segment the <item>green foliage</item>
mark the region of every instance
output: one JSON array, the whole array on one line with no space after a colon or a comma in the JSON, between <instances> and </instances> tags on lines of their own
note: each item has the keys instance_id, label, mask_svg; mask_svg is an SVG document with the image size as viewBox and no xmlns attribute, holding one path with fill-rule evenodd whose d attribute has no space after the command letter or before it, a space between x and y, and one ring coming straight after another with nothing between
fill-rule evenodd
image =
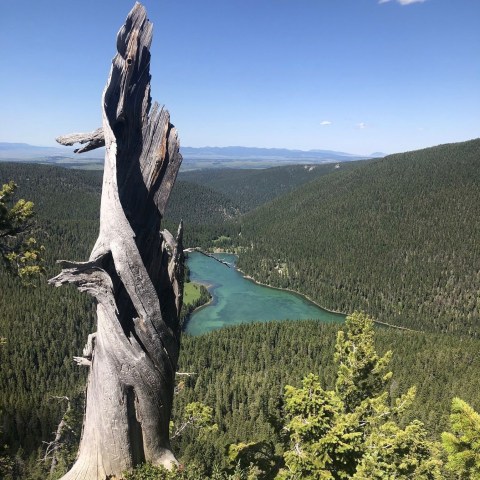
<instances>
[{"instance_id":1,"label":"green foliage","mask_svg":"<svg viewBox=\"0 0 480 480\"><path fill-rule=\"evenodd\" d=\"M170 423L171 438L173 439L179 436L187 429L193 429L197 431L198 438L208 433L218 431L218 425L212 422L213 414L212 408L200 402L193 402L186 405L183 417L177 426L172 420Z\"/></svg>"},{"instance_id":2,"label":"green foliage","mask_svg":"<svg viewBox=\"0 0 480 480\"><path fill-rule=\"evenodd\" d=\"M13 474L15 466L15 462L9 454L8 451L8 446L4 445L0 445L0 478L5 479L9 478Z\"/></svg>"},{"instance_id":3,"label":"green foliage","mask_svg":"<svg viewBox=\"0 0 480 480\"><path fill-rule=\"evenodd\" d=\"M157 467L150 464L144 464L139 466L132 472L125 472L123 480L197 480L201 479L220 480L253 480L258 477L254 477L254 468L244 469L236 466L232 472L216 467L212 470L211 474L207 474L203 468L194 464L192 465L181 466L170 471L167 470L162 467Z\"/></svg>"},{"instance_id":4,"label":"green foliage","mask_svg":"<svg viewBox=\"0 0 480 480\"><path fill-rule=\"evenodd\" d=\"M286 467L279 474L278 479L310 479L323 478L335 479L414 478L423 480L440 478L440 463L436 446L428 440L428 435L420 421L412 421L404 428L399 426L398 419L413 402L415 390L411 389L392 404L386 387L392 372L385 372L389 362L390 352L380 359L376 353L373 341L373 323L365 314L355 313L346 319L346 333L340 332L337 337L335 360L338 364L336 389L328 391L322 389L318 376L311 374L304 379L301 388L287 386L285 390L285 409L288 420L286 427L289 434L290 448L284 455Z\"/></svg>"},{"instance_id":5,"label":"green foliage","mask_svg":"<svg viewBox=\"0 0 480 480\"><path fill-rule=\"evenodd\" d=\"M0 230L4 236L5 235L11 234L15 235L22 232L24 228L25 221L31 218L33 214L33 203L22 199L18 201L9 208L7 204L11 201L17 187L17 185L12 181L2 185L0 192Z\"/></svg>"},{"instance_id":6,"label":"green foliage","mask_svg":"<svg viewBox=\"0 0 480 480\"><path fill-rule=\"evenodd\" d=\"M365 313L355 313L345 319L346 332L342 331L338 332L335 350L334 360L338 365L336 385L336 392L342 399L346 411L353 412L365 399L377 396L385 389L392 376L392 372L386 372L393 352L389 351L380 359L375 349L373 322Z\"/></svg>"},{"instance_id":7,"label":"green foliage","mask_svg":"<svg viewBox=\"0 0 480 480\"><path fill-rule=\"evenodd\" d=\"M9 270L18 275L25 283L29 283L29 280L44 272L43 263L41 254L45 248L36 246L36 240L32 237L25 238L25 234L32 229L32 225L31 220L34 214L33 206L33 202L21 199L13 203L13 199L17 186L12 180L4 185L0 190L0 257L5 263Z\"/></svg>"},{"instance_id":8,"label":"green foliage","mask_svg":"<svg viewBox=\"0 0 480 480\"><path fill-rule=\"evenodd\" d=\"M250 470L250 475L254 475L254 478L271 478L271 474L277 470L278 458L275 452L275 445L270 441L258 441L256 442L242 442L235 444L228 445L227 450L227 455L229 460L233 465L237 465L244 470Z\"/></svg>"},{"instance_id":9,"label":"green foliage","mask_svg":"<svg viewBox=\"0 0 480 480\"><path fill-rule=\"evenodd\" d=\"M37 242L32 236L22 242L17 250L11 251L4 256L10 269L14 269L18 275L24 282L27 285L33 285L31 280L35 278L40 274L45 272L42 255L45 250L43 246L38 247L36 246Z\"/></svg>"},{"instance_id":10,"label":"green foliage","mask_svg":"<svg viewBox=\"0 0 480 480\"><path fill-rule=\"evenodd\" d=\"M480 478L480 415L467 403L459 398L454 398L452 402L450 420L452 432L442 432L442 440L443 446L448 455L448 461L446 467L455 474L459 478L471 480Z\"/></svg>"},{"instance_id":11,"label":"green foliage","mask_svg":"<svg viewBox=\"0 0 480 480\"><path fill-rule=\"evenodd\" d=\"M204 472L194 467L186 470L182 468L176 468L171 471L169 471L162 467L158 467L147 463L136 467L133 472L126 472L124 475L124 480L175 480L179 479L190 480L201 478L205 478L201 474Z\"/></svg>"},{"instance_id":12,"label":"green foliage","mask_svg":"<svg viewBox=\"0 0 480 480\"><path fill-rule=\"evenodd\" d=\"M166 214L166 227L173 231L180 220L184 219L185 229L185 244L189 246L199 246L203 248L219 248L235 251L238 246L240 227L237 221L240 215L291 191L296 187L309 182L316 178L340 170L351 170L362 162L347 162L336 168L336 164L318 165L293 165L263 169L248 170L222 169L198 170L190 172L181 172L173 189Z\"/></svg>"},{"instance_id":13,"label":"green foliage","mask_svg":"<svg viewBox=\"0 0 480 480\"><path fill-rule=\"evenodd\" d=\"M440 453L437 444L429 440L422 423L417 421L412 422L403 429L391 421L381 425L378 429L374 430L366 440L365 453L352 478L359 480L382 480L386 478L405 480L415 479L421 480L442 479Z\"/></svg>"},{"instance_id":14,"label":"green foliage","mask_svg":"<svg viewBox=\"0 0 480 480\"><path fill-rule=\"evenodd\" d=\"M318 376L310 374L302 381L302 387L298 389L291 386L285 387L285 410L289 420L285 428L289 434L290 442L293 448L284 453L286 469L280 473L279 478L298 478L313 479L322 476L326 478L331 464L335 465L336 461L334 450L338 447L342 454L353 453L355 446L350 447L349 442L360 435L355 432L348 432L348 426L339 425L334 431L334 423L341 410L341 402L332 390L328 392L321 388Z\"/></svg>"}]
</instances>

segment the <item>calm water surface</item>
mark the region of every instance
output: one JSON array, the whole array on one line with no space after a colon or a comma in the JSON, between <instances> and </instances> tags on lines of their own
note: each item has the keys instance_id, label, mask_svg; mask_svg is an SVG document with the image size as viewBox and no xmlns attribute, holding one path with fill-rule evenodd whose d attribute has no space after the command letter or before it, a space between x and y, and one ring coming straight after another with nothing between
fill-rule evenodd
<instances>
[{"instance_id":1,"label":"calm water surface","mask_svg":"<svg viewBox=\"0 0 480 480\"><path fill-rule=\"evenodd\" d=\"M326 322L336 322L343 321L344 315L332 313L320 308L300 295L259 285L245 278L234 268L235 256L230 254L217 254L216 257L229 263L233 267L229 268L217 261L198 252L189 253L188 263L191 281L206 285L213 298L211 303L193 313L187 325L186 330L190 335L198 335L227 326L250 322L265 322L273 320L285 320L316 319Z\"/></svg>"}]
</instances>

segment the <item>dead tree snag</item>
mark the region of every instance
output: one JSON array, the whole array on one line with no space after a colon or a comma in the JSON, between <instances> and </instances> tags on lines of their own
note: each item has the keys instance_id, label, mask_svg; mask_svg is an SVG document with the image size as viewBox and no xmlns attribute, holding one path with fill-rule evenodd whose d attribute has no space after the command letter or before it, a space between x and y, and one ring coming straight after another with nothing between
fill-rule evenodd
<instances>
[{"instance_id":1,"label":"dead tree snag","mask_svg":"<svg viewBox=\"0 0 480 480\"><path fill-rule=\"evenodd\" d=\"M63 272L49 281L57 286L66 283L72 283L95 298L97 305L97 333L90 338L84 353L85 361L80 363L89 367L85 417L77 461L63 479L102 479L120 477L121 473L144 461L168 467L177 462L170 448L169 427L181 332L179 319L183 290L183 253L181 224L175 237L161 228L161 220L182 159L176 130L170 122L168 112L155 103L151 105L149 68L152 25L147 19L144 7L137 3L129 14L117 37L117 51L103 95L103 127L91 133L70 135L59 139L63 144L88 143L79 151L85 151L105 145L106 151L100 218L100 234L87 263L62 262Z\"/></svg>"}]
</instances>

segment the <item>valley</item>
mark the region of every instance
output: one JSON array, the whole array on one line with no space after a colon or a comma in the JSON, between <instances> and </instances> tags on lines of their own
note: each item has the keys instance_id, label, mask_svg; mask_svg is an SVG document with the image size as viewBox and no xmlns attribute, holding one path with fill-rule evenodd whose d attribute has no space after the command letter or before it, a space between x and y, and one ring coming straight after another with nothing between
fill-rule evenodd
<instances>
[{"instance_id":1,"label":"valley","mask_svg":"<svg viewBox=\"0 0 480 480\"><path fill-rule=\"evenodd\" d=\"M379 351L394 350L395 391L402 392L412 384L418 385L413 415L423 421L433 438L446 427L451 398L459 395L478 410L480 403L478 378L480 261L480 175L480 139L376 159L319 165L296 165L262 169L192 171L180 172L163 224L173 232L182 218L185 225L185 247L236 252L239 269L259 282L301 293L328 309L346 312L362 309L376 319L415 330L407 331L376 327L376 343ZM92 301L72 288L54 289L44 281L59 272L55 262L59 258L84 260L97 237L102 172L34 164L1 162L0 183L13 179L19 185L18 197L32 199L37 213L34 235L45 248L46 275L30 290L0 268L0 336L8 340L0 348L0 372L2 440L14 455L20 448L31 479L45 478L36 461L44 441L49 441L65 407L51 396L81 397L86 371L73 364L72 357L78 355L95 323ZM222 329L204 334L217 321L195 316L206 313L210 307L194 312L183 339L179 370L197 374L184 380L176 401L175 420L179 421L184 405L196 400L211 406L220 432L198 444L190 432L174 442L184 462L201 458L222 463L223 446L236 441L267 440L280 449L279 425L284 385L298 382L309 372L315 371L329 388L333 381L332 352L339 326L331 317L327 323L304 320L273 322L278 316L272 311L282 302L274 297L261 323L236 324L241 315L245 293L233 307L234 312L220 312ZM189 285L186 291L196 306L209 300L206 294ZM190 279L196 281L195 268L191 268ZM300 318L317 318L309 311Z\"/></svg>"}]
</instances>

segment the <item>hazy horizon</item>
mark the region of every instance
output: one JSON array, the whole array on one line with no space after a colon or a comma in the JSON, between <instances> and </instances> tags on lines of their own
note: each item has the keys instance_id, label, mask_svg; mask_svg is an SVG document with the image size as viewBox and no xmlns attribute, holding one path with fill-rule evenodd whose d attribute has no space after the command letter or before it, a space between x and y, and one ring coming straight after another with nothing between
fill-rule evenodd
<instances>
[{"instance_id":1,"label":"hazy horizon","mask_svg":"<svg viewBox=\"0 0 480 480\"><path fill-rule=\"evenodd\" d=\"M240 145L253 148L280 148L304 150L328 150L367 155L377 151L394 153L476 138L480 129L480 90L480 69L474 60L479 54L480 32L476 25L480 12L480 3L466 0L347 0L340 2L253 0L226 2L221 0L172 2L145 0L144 4L154 25L151 68L152 78L152 98L167 107L179 132L182 145L199 148L210 145L221 147ZM115 36L134 2L129 0L106 0L100 3L89 0L73 4L55 0L39 3L28 0L18 0L3 5L0 34L4 50L5 73L0 79L2 114L0 124L1 140L53 147L55 136L76 131L91 131L101 125L101 97L115 50Z\"/></svg>"}]
</instances>

